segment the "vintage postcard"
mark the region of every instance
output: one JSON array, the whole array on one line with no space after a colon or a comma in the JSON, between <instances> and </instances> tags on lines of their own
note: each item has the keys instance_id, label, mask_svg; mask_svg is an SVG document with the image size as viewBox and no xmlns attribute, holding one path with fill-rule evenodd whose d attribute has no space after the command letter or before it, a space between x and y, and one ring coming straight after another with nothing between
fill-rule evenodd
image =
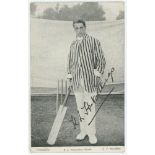
<instances>
[{"instance_id":1,"label":"vintage postcard","mask_svg":"<svg viewBox=\"0 0 155 155\"><path fill-rule=\"evenodd\" d=\"M40 2L32 1L30 4L30 91L30 152L120 152L125 152L125 115L124 88L125 82L124 77L125 61L124 57L125 53L125 10L123 1L77 1L67 2L62 1Z\"/></svg>"}]
</instances>

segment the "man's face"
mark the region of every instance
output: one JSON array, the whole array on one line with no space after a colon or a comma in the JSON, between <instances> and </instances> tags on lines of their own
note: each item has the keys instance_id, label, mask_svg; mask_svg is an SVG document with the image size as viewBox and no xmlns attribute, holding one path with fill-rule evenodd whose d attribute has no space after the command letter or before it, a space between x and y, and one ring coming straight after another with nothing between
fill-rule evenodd
<instances>
[{"instance_id":1,"label":"man's face","mask_svg":"<svg viewBox=\"0 0 155 155\"><path fill-rule=\"evenodd\" d=\"M75 23L74 25L74 29L76 33L77 38L78 37L82 37L86 32L86 27L82 24L84 23Z\"/></svg>"}]
</instances>

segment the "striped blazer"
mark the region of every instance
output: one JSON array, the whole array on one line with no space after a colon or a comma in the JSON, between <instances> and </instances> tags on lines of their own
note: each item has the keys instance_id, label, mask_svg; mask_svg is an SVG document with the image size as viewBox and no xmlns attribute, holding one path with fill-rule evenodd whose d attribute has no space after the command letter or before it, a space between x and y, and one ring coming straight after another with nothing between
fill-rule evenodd
<instances>
[{"instance_id":1,"label":"striped blazer","mask_svg":"<svg viewBox=\"0 0 155 155\"><path fill-rule=\"evenodd\" d=\"M80 78L83 78L84 82L84 88L86 92L94 92L96 89L96 77L94 74L94 69L96 69L99 73L103 74L106 62L105 59L101 46L100 41L95 38L86 34L85 34L82 41L80 42L77 40L73 41L70 47L70 51L68 57L68 63L67 68L68 74L71 74L72 76L73 88L74 90L77 89L79 84Z\"/></svg>"}]
</instances>

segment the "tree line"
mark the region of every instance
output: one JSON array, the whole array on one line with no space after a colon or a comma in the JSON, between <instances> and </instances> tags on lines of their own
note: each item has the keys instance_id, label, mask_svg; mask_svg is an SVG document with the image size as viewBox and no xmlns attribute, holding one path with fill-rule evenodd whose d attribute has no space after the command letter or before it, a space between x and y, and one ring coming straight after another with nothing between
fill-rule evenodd
<instances>
[{"instance_id":1,"label":"tree line","mask_svg":"<svg viewBox=\"0 0 155 155\"><path fill-rule=\"evenodd\" d=\"M106 20L105 14L106 14L102 7L102 6L99 5L98 2L83 2L82 4L78 4L71 7L69 7L66 5L65 5L61 7L60 8L60 4L58 2L57 5L56 4L55 8L48 8L43 11L42 15L39 15L38 18L40 18L52 20L57 20L72 21L80 18L81 19L88 21L102 21ZM37 7L36 3L31 3L30 8L30 12L33 17L37 8ZM116 16L116 20L124 19L124 11L120 11L117 17Z\"/></svg>"}]
</instances>

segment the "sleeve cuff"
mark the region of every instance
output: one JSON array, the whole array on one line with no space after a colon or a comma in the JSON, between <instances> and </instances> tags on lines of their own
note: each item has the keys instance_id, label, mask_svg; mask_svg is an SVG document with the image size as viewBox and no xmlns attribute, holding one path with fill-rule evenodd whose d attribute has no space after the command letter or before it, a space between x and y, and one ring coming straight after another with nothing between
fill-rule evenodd
<instances>
[{"instance_id":1,"label":"sleeve cuff","mask_svg":"<svg viewBox=\"0 0 155 155\"><path fill-rule=\"evenodd\" d=\"M100 77L103 75L96 69L94 69L94 72L95 76Z\"/></svg>"},{"instance_id":2,"label":"sleeve cuff","mask_svg":"<svg viewBox=\"0 0 155 155\"><path fill-rule=\"evenodd\" d=\"M71 79L72 77L71 73L70 75L69 73L67 76L67 79Z\"/></svg>"}]
</instances>

